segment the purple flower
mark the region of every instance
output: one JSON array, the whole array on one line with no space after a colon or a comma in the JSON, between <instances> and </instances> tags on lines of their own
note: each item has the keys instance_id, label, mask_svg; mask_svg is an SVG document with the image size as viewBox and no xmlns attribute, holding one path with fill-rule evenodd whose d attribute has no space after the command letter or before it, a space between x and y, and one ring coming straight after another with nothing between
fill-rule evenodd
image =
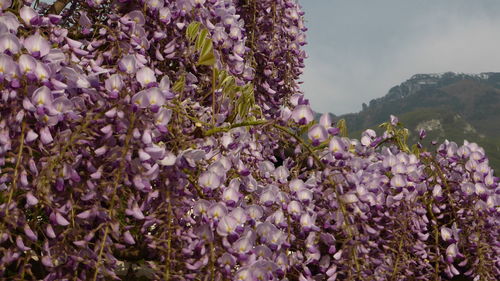
<instances>
[{"instance_id":1,"label":"purple flower","mask_svg":"<svg viewBox=\"0 0 500 281\"><path fill-rule=\"evenodd\" d=\"M135 56L131 55L126 55L128 56L125 56L119 61L118 66L120 70L128 74L134 74L136 71L136 64L137 64Z\"/></svg>"},{"instance_id":2,"label":"purple flower","mask_svg":"<svg viewBox=\"0 0 500 281\"><path fill-rule=\"evenodd\" d=\"M456 243L453 243L448 246L446 250L446 261L449 263L453 263L455 259L455 258L459 258L463 257L463 255L459 253L458 247L457 247Z\"/></svg>"},{"instance_id":3,"label":"purple flower","mask_svg":"<svg viewBox=\"0 0 500 281\"><path fill-rule=\"evenodd\" d=\"M224 266L228 266L233 267L236 262L236 260L233 255L230 254L226 252L227 253L222 254L222 256L218 259L218 263Z\"/></svg>"},{"instance_id":4,"label":"purple flower","mask_svg":"<svg viewBox=\"0 0 500 281\"><path fill-rule=\"evenodd\" d=\"M32 56L36 58L43 57L48 54L50 50L50 46L48 41L38 33L35 34L30 36L25 39L23 43L24 46Z\"/></svg>"},{"instance_id":5,"label":"purple flower","mask_svg":"<svg viewBox=\"0 0 500 281\"><path fill-rule=\"evenodd\" d=\"M270 206L275 203L277 190L274 188L269 188L261 194L260 198L260 202L265 206Z\"/></svg>"},{"instance_id":6,"label":"purple flower","mask_svg":"<svg viewBox=\"0 0 500 281\"><path fill-rule=\"evenodd\" d=\"M419 133L419 137L421 140L425 138L426 136L427 135L425 130L424 129L420 129Z\"/></svg>"},{"instance_id":7,"label":"purple flower","mask_svg":"<svg viewBox=\"0 0 500 281\"><path fill-rule=\"evenodd\" d=\"M19 12L20 16L23 20L27 26L36 25L38 25L40 22L40 18L37 12L32 8L28 6L23 6L20 10Z\"/></svg>"},{"instance_id":8,"label":"purple flower","mask_svg":"<svg viewBox=\"0 0 500 281\"><path fill-rule=\"evenodd\" d=\"M157 10L163 7L164 5L164 1L160 0L147 0L146 5L152 10Z\"/></svg>"},{"instance_id":9,"label":"purple flower","mask_svg":"<svg viewBox=\"0 0 500 281\"><path fill-rule=\"evenodd\" d=\"M405 176L398 174L394 176L393 176L390 181L391 185L399 190L402 188L407 186L407 181L405 177Z\"/></svg>"},{"instance_id":10,"label":"purple flower","mask_svg":"<svg viewBox=\"0 0 500 281\"><path fill-rule=\"evenodd\" d=\"M234 233L236 229L237 225L237 220L231 216L229 215L225 215L219 222L217 228L217 233L221 236L227 236Z\"/></svg>"},{"instance_id":11,"label":"purple flower","mask_svg":"<svg viewBox=\"0 0 500 281\"><path fill-rule=\"evenodd\" d=\"M290 190L295 193L304 188L305 188L305 185L303 181L299 179L294 179L290 181L289 186Z\"/></svg>"},{"instance_id":12,"label":"purple flower","mask_svg":"<svg viewBox=\"0 0 500 281\"><path fill-rule=\"evenodd\" d=\"M204 224L197 228L196 227L195 233L198 237L207 241L213 241L214 237L213 231L212 230L208 224Z\"/></svg>"},{"instance_id":13,"label":"purple flower","mask_svg":"<svg viewBox=\"0 0 500 281\"><path fill-rule=\"evenodd\" d=\"M319 121L319 125L323 126L327 130L332 127L332 121L329 113L325 113L323 114L322 114Z\"/></svg>"},{"instance_id":14,"label":"purple flower","mask_svg":"<svg viewBox=\"0 0 500 281\"><path fill-rule=\"evenodd\" d=\"M25 251L31 250L32 249L26 246L25 245L23 241L21 236L17 236L16 239L16 246L20 249L18 250Z\"/></svg>"},{"instance_id":15,"label":"purple flower","mask_svg":"<svg viewBox=\"0 0 500 281\"><path fill-rule=\"evenodd\" d=\"M24 228L24 232L26 236L27 237L31 240L36 242L38 239L38 237L36 233L32 230L28 224L25 224Z\"/></svg>"},{"instance_id":16,"label":"purple flower","mask_svg":"<svg viewBox=\"0 0 500 281\"><path fill-rule=\"evenodd\" d=\"M20 24L16 15L9 11L10 12L6 12L1 15L0 16L0 24L2 24L8 31L13 33L17 33L18 28L20 25Z\"/></svg>"},{"instance_id":17,"label":"purple flower","mask_svg":"<svg viewBox=\"0 0 500 281\"><path fill-rule=\"evenodd\" d=\"M221 183L221 180L219 176L215 173L210 171L205 171L207 172L202 173L199 178L198 183L202 188L211 189L211 190L215 189L219 187Z\"/></svg>"},{"instance_id":18,"label":"purple flower","mask_svg":"<svg viewBox=\"0 0 500 281\"><path fill-rule=\"evenodd\" d=\"M47 127L42 127L44 128L40 129L40 138L43 144L48 144L52 142L53 142L53 138L49 128Z\"/></svg>"},{"instance_id":19,"label":"purple flower","mask_svg":"<svg viewBox=\"0 0 500 281\"><path fill-rule=\"evenodd\" d=\"M42 86L33 92L31 100L34 105L38 107L43 107L48 108L52 107L53 100L53 96L49 88L45 86Z\"/></svg>"},{"instance_id":20,"label":"purple flower","mask_svg":"<svg viewBox=\"0 0 500 281\"><path fill-rule=\"evenodd\" d=\"M70 224L68 220L61 215L61 213L57 212L56 211L55 217L56 223L61 226L66 226Z\"/></svg>"},{"instance_id":21,"label":"purple flower","mask_svg":"<svg viewBox=\"0 0 500 281\"><path fill-rule=\"evenodd\" d=\"M218 220L222 217L226 216L227 212L227 207L220 203L215 203L209 208L208 212L208 216L216 220Z\"/></svg>"},{"instance_id":22,"label":"purple flower","mask_svg":"<svg viewBox=\"0 0 500 281\"><path fill-rule=\"evenodd\" d=\"M437 185L437 183L433 188L432 193L433 197L438 201L442 201L444 198L442 189L441 185Z\"/></svg>"},{"instance_id":23,"label":"purple flower","mask_svg":"<svg viewBox=\"0 0 500 281\"><path fill-rule=\"evenodd\" d=\"M309 213L304 213L300 218L300 224L302 228L306 231L308 231L316 228L315 223L315 217L308 214Z\"/></svg>"},{"instance_id":24,"label":"purple flower","mask_svg":"<svg viewBox=\"0 0 500 281\"><path fill-rule=\"evenodd\" d=\"M253 246L253 241L247 237L243 237L234 242L233 245L233 250L240 255L242 255L246 254L252 250Z\"/></svg>"},{"instance_id":25,"label":"purple flower","mask_svg":"<svg viewBox=\"0 0 500 281\"><path fill-rule=\"evenodd\" d=\"M309 105L298 105L292 112L291 118L296 122L302 125L307 124L313 120L314 119L314 115Z\"/></svg>"},{"instance_id":26,"label":"purple flower","mask_svg":"<svg viewBox=\"0 0 500 281\"><path fill-rule=\"evenodd\" d=\"M126 214L135 218L138 220L142 220L146 218L145 217L142 211L138 205L137 202L134 202L131 209L126 209L125 212Z\"/></svg>"},{"instance_id":27,"label":"purple flower","mask_svg":"<svg viewBox=\"0 0 500 281\"><path fill-rule=\"evenodd\" d=\"M343 153L346 152L347 148L346 144L344 142L341 138L335 136L333 137L332 137L329 143L329 149L333 154L336 158L342 157Z\"/></svg>"},{"instance_id":28,"label":"purple flower","mask_svg":"<svg viewBox=\"0 0 500 281\"><path fill-rule=\"evenodd\" d=\"M144 108L148 107L152 108L152 111L154 108L156 113L159 109L159 107L165 104L165 97L157 87L153 87L139 92L132 97L132 103L140 108Z\"/></svg>"},{"instance_id":29,"label":"purple flower","mask_svg":"<svg viewBox=\"0 0 500 281\"><path fill-rule=\"evenodd\" d=\"M0 11L2 11L10 7L12 3L12 0L0 0Z\"/></svg>"},{"instance_id":30,"label":"purple flower","mask_svg":"<svg viewBox=\"0 0 500 281\"><path fill-rule=\"evenodd\" d=\"M313 193L308 189L304 188L297 192L297 198L304 203L307 204L312 201L313 197Z\"/></svg>"},{"instance_id":31,"label":"purple flower","mask_svg":"<svg viewBox=\"0 0 500 281\"><path fill-rule=\"evenodd\" d=\"M135 11L130 12L122 18L126 21L131 22L138 25L144 25L145 21L144 15L141 11L137 10L133 10Z\"/></svg>"},{"instance_id":32,"label":"purple flower","mask_svg":"<svg viewBox=\"0 0 500 281\"><path fill-rule=\"evenodd\" d=\"M18 72L18 66L13 60L10 56L4 54L0 54L0 82L3 78L7 78L9 81L17 76Z\"/></svg>"},{"instance_id":33,"label":"purple flower","mask_svg":"<svg viewBox=\"0 0 500 281\"><path fill-rule=\"evenodd\" d=\"M53 108L57 114L62 114L67 113L73 109L73 104L68 98L64 96L60 96L54 100L52 104Z\"/></svg>"},{"instance_id":34,"label":"purple flower","mask_svg":"<svg viewBox=\"0 0 500 281\"><path fill-rule=\"evenodd\" d=\"M155 72L148 67L143 67L136 72L136 78L143 88L145 88L155 84L156 82Z\"/></svg>"},{"instance_id":35,"label":"purple flower","mask_svg":"<svg viewBox=\"0 0 500 281\"><path fill-rule=\"evenodd\" d=\"M0 36L0 53L16 54L18 53L20 49L20 45L19 40L16 36L10 33L5 33L1 35Z\"/></svg>"},{"instance_id":36,"label":"purple flower","mask_svg":"<svg viewBox=\"0 0 500 281\"><path fill-rule=\"evenodd\" d=\"M124 232L123 236L125 243L129 244L130 245L134 245L135 243L135 241L131 233L127 230L128 231Z\"/></svg>"},{"instance_id":37,"label":"purple flower","mask_svg":"<svg viewBox=\"0 0 500 281\"><path fill-rule=\"evenodd\" d=\"M311 140L314 146L316 146L320 144L322 142L328 139L328 134L327 130L323 126L316 124L309 129L308 134L309 139Z\"/></svg>"},{"instance_id":38,"label":"purple flower","mask_svg":"<svg viewBox=\"0 0 500 281\"><path fill-rule=\"evenodd\" d=\"M26 198L28 205L33 206L35 206L39 202L37 198L31 193L33 192L29 192L26 194Z\"/></svg>"},{"instance_id":39,"label":"purple flower","mask_svg":"<svg viewBox=\"0 0 500 281\"><path fill-rule=\"evenodd\" d=\"M170 23L171 17L171 13L170 9L166 7L163 7L159 9L159 20L164 23L166 24Z\"/></svg>"},{"instance_id":40,"label":"purple flower","mask_svg":"<svg viewBox=\"0 0 500 281\"><path fill-rule=\"evenodd\" d=\"M261 206L255 205L250 205L252 206L247 207L247 212L250 218L254 221L258 221L263 215L263 210Z\"/></svg>"},{"instance_id":41,"label":"purple flower","mask_svg":"<svg viewBox=\"0 0 500 281\"><path fill-rule=\"evenodd\" d=\"M369 130L365 130L362 134L361 140L360 140L362 145L366 146L370 146L375 139L376 137L376 132L371 129L367 129Z\"/></svg>"},{"instance_id":42,"label":"purple flower","mask_svg":"<svg viewBox=\"0 0 500 281\"><path fill-rule=\"evenodd\" d=\"M44 64L39 62L40 61L36 61L35 74L39 81L44 82L48 81L51 76L51 71L49 67Z\"/></svg>"},{"instance_id":43,"label":"purple flower","mask_svg":"<svg viewBox=\"0 0 500 281\"><path fill-rule=\"evenodd\" d=\"M248 267L243 267L245 268L240 268L235 274L235 279L233 280L244 281L253 281L258 279L253 278L251 271Z\"/></svg>"},{"instance_id":44,"label":"purple flower","mask_svg":"<svg viewBox=\"0 0 500 281\"><path fill-rule=\"evenodd\" d=\"M48 237L52 239L56 238L57 237L53 228L50 224L48 224L45 229L45 232L47 236Z\"/></svg>"},{"instance_id":45,"label":"purple flower","mask_svg":"<svg viewBox=\"0 0 500 281\"><path fill-rule=\"evenodd\" d=\"M109 92L109 96L112 98L117 98L124 85L121 75L117 74L112 74L105 82L105 89Z\"/></svg>"},{"instance_id":46,"label":"purple flower","mask_svg":"<svg viewBox=\"0 0 500 281\"><path fill-rule=\"evenodd\" d=\"M228 206L234 206L239 199L240 195L240 194L237 189L233 188L226 188L223 192L222 197Z\"/></svg>"},{"instance_id":47,"label":"purple flower","mask_svg":"<svg viewBox=\"0 0 500 281\"><path fill-rule=\"evenodd\" d=\"M26 74L34 73L34 71L36 67L36 61L32 56L25 54L24 54L20 56L18 62L21 73Z\"/></svg>"}]
</instances>

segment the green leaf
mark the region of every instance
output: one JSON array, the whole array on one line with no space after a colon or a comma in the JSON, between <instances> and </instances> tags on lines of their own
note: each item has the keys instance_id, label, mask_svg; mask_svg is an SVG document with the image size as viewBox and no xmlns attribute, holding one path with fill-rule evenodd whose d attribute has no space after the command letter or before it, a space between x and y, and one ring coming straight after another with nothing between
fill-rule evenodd
<instances>
[{"instance_id":1,"label":"green leaf","mask_svg":"<svg viewBox=\"0 0 500 281\"><path fill-rule=\"evenodd\" d=\"M255 105L254 92L254 88L252 83L249 83L241 87L241 95L238 100L236 106L238 114L242 119L246 119L247 116L249 112Z\"/></svg>"},{"instance_id":2,"label":"green leaf","mask_svg":"<svg viewBox=\"0 0 500 281\"><path fill-rule=\"evenodd\" d=\"M345 119L342 119L337 122L337 125L340 130L340 133L342 137L346 137L348 136L348 132L346 123Z\"/></svg>"},{"instance_id":3,"label":"green leaf","mask_svg":"<svg viewBox=\"0 0 500 281\"><path fill-rule=\"evenodd\" d=\"M173 91L178 93L182 93L184 91L185 85L185 75L181 75L181 76L174 84L172 88Z\"/></svg>"},{"instance_id":4,"label":"green leaf","mask_svg":"<svg viewBox=\"0 0 500 281\"><path fill-rule=\"evenodd\" d=\"M200 51L202 48L205 41L206 39L207 41L208 30L205 28L203 28L199 33L195 43L195 46L196 50ZM209 38L208 40L210 40Z\"/></svg>"},{"instance_id":5,"label":"green leaf","mask_svg":"<svg viewBox=\"0 0 500 281\"><path fill-rule=\"evenodd\" d=\"M186 35L189 41L191 41L191 42L195 40L197 35L198 35L199 28L201 24L200 22L195 22L197 21L190 23L186 31Z\"/></svg>"},{"instance_id":6,"label":"green leaf","mask_svg":"<svg viewBox=\"0 0 500 281\"><path fill-rule=\"evenodd\" d=\"M211 40L207 38L206 37L203 43L203 47L199 57L198 64L199 65L205 65L210 66L215 64L215 56L213 50L213 45Z\"/></svg>"}]
</instances>

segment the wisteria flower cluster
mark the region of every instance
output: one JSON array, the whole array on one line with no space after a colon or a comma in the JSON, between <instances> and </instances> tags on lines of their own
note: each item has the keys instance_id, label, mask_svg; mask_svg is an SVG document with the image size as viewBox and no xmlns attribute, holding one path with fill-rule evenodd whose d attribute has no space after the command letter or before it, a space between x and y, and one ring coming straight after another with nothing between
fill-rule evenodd
<instances>
[{"instance_id":1,"label":"wisteria flower cluster","mask_svg":"<svg viewBox=\"0 0 500 281\"><path fill-rule=\"evenodd\" d=\"M473 142L457 143L446 141L433 152L406 145L407 130L392 116L382 135L367 129L359 140L347 138L344 122L335 123L325 114L317 121L307 99L300 90L298 79L304 66L305 29L301 8L294 0L58 0L51 4L28 0L0 0L0 276L2 280L446 280L459 276L468 280L497 280L500 276L499 178L494 175L483 149Z\"/></svg>"}]
</instances>

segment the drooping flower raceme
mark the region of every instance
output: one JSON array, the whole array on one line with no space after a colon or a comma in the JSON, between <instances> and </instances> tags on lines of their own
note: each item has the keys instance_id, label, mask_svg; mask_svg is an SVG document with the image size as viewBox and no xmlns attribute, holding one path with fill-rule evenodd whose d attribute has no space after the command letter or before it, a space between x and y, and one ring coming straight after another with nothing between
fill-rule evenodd
<instances>
[{"instance_id":1,"label":"drooping flower raceme","mask_svg":"<svg viewBox=\"0 0 500 281\"><path fill-rule=\"evenodd\" d=\"M359 141L347 137L339 124L335 125L327 113L318 122L297 80L304 66L305 28L299 4L291 0L236 1L226 0L76 1L64 9L66 2L60 0L53 6L40 2L0 0L0 279L53 280L106 280L110 279L189 280L404 280L411 276L419 280L465 276L490 281L499 275L498 181L482 148L472 142L456 143L446 140L434 153L417 148L409 152L396 116L384 124L387 132L379 136L373 130L364 131Z\"/></svg>"}]
</instances>

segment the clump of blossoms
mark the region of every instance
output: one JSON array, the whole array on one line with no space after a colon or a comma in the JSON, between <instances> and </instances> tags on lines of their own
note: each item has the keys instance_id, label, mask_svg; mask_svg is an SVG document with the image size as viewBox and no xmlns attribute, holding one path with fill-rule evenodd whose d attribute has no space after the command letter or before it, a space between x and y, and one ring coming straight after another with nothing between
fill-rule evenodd
<instances>
[{"instance_id":1,"label":"clump of blossoms","mask_svg":"<svg viewBox=\"0 0 500 281\"><path fill-rule=\"evenodd\" d=\"M305 44L302 14L296 1L171 0L57 1L50 6L41 2L0 0L0 277L9 280L415 280L444 280L459 276L475 280L497 280L500 274L499 181L489 166L484 150L473 143L458 144L446 141L433 153L406 144L407 132L393 116L381 136L368 129L359 140L347 138L343 123L333 124L326 114L317 121L297 82L305 55L300 46Z\"/></svg>"}]
</instances>

